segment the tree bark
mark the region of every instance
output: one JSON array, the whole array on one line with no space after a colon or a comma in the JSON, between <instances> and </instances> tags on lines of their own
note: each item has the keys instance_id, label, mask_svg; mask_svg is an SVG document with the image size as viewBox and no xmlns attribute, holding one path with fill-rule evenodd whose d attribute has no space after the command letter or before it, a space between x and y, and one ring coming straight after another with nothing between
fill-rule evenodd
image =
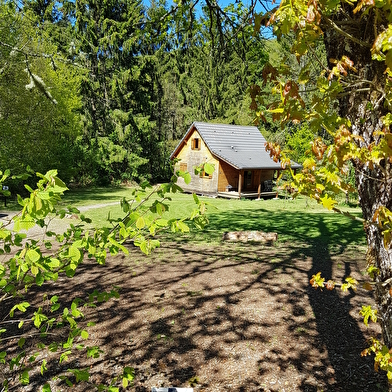
<instances>
[{"instance_id":1,"label":"tree bark","mask_svg":"<svg viewBox=\"0 0 392 392\"><path fill-rule=\"evenodd\" d=\"M385 63L372 60L370 50L376 37L380 32L375 27L382 28L383 24L380 19L376 20L375 12L371 10L366 16L361 12L354 14L353 8L344 3L341 11L332 19L323 19L324 38L328 59L341 59L344 55L352 60L357 71L353 76L353 84L349 93L338 98L340 115L351 120L352 133L361 137L360 146L368 149L373 144L377 144L379 139L376 133L384 128L381 118L387 113L384 103L383 90L386 82ZM368 248L367 262L379 268L379 273L376 277L376 301L378 309L378 319L381 326L384 343L390 348L392 347L392 298L389 291L392 287L392 251L384 246L383 235L381 230L373 220L374 214L379 207L384 206L392 211L392 194L391 163L381 161L379 168L372 168L358 160L353 162L356 172L356 183L363 215L368 223L365 228ZM343 26L346 35L342 35Z\"/></svg>"}]
</instances>

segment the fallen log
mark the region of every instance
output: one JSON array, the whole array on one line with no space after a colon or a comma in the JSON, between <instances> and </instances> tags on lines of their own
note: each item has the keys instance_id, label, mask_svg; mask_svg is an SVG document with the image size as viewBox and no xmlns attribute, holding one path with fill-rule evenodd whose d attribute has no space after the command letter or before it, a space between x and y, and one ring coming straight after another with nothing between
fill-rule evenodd
<instances>
[{"instance_id":1,"label":"fallen log","mask_svg":"<svg viewBox=\"0 0 392 392\"><path fill-rule=\"evenodd\" d=\"M234 231L230 232L224 232L222 239L223 241L240 242L261 242L271 244L277 240L278 234L273 232L267 233L260 231Z\"/></svg>"}]
</instances>

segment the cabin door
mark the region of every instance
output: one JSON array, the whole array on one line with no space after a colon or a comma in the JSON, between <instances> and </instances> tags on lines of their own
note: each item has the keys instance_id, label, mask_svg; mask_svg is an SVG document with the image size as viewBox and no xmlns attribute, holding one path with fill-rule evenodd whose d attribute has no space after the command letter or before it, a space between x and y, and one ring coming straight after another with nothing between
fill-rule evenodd
<instances>
[{"instance_id":1,"label":"cabin door","mask_svg":"<svg viewBox=\"0 0 392 392\"><path fill-rule=\"evenodd\" d=\"M251 190L252 186L252 171L245 171L244 174L244 190Z\"/></svg>"}]
</instances>

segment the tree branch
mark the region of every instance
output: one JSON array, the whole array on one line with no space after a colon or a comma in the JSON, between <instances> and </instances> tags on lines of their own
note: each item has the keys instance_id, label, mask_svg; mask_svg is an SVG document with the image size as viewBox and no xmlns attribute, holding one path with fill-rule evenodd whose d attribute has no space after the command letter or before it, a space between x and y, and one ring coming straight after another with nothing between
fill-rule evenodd
<instances>
[{"instance_id":1,"label":"tree branch","mask_svg":"<svg viewBox=\"0 0 392 392\"><path fill-rule=\"evenodd\" d=\"M364 219L356 216L347 211L344 211L336 207L333 207L332 210L337 213L341 214L351 219L351 220L358 221L362 223L365 223L368 222Z\"/></svg>"},{"instance_id":2,"label":"tree branch","mask_svg":"<svg viewBox=\"0 0 392 392\"><path fill-rule=\"evenodd\" d=\"M365 42L364 42L348 33L340 28L337 24L330 19L329 18L325 18L326 23L330 25L331 27L342 35L346 38L359 45L363 47L370 48L373 46L369 44Z\"/></svg>"}]
</instances>

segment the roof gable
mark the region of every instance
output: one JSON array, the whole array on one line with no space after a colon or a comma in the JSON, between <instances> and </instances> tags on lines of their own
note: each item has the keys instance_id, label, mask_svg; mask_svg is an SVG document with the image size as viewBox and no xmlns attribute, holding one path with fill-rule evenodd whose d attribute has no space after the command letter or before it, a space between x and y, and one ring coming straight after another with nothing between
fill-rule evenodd
<instances>
[{"instance_id":1,"label":"roof gable","mask_svg":"<svg viewBox=\"0 0 392 392\"><path fill-rule=\"evenodd\" d=\"M238 169L281 169L281 164L273 161L265 149L266 140L256 126L244 126L220 124L198 122L194 122L188 130L170 157L173 158L182 146L184 142L192 131L196 129L213 155L219 158Z\"/></svg>"}]
</instances>

